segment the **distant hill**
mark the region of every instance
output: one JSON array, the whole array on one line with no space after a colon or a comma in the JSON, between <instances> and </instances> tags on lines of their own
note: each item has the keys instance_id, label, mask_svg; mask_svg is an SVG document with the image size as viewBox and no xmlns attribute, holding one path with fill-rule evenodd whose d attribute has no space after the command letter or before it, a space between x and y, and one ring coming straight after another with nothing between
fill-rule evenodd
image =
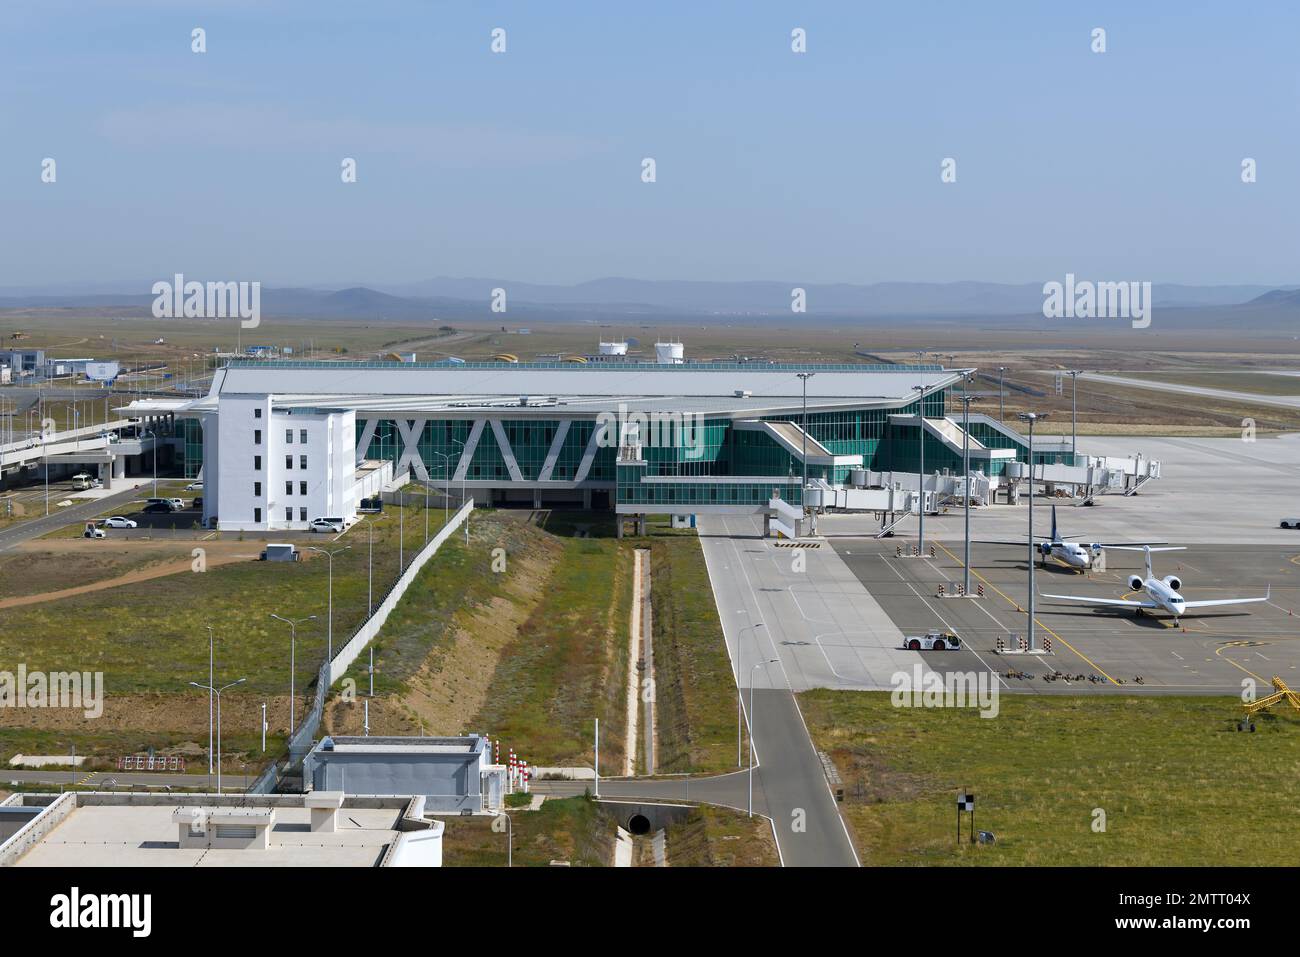
<instances>
[{"instance_id":1,"label":"distant hill","mask_svg":"<svg viewBox=\"0 0 1300 957\"><path fill-rule=\"evenodd\" d=\"M693 324L730 316L773 321L790 318L791 290L799 285L806 291L808 315L834 322L894 318L959 320L964 317L1001 317L1021 323L1041 318L1042 284L1002 284L973 281L945 283L803 284L791 281L707 282L605 278L572 285L550 285L485 278L436 278L413 283L372 286L353 284L341 287L262 287L262 314L322 319L399 320L496 318L489 307L494 288L505 288L512 320L674 318ZM1296 323L1300 315L1300 288L1295 286L1154 284L1152 294L1159 321L1197 326L1240 321L1268 327ZM0 289L0 309L104 309L117 313L147 315L153 300L150 280L137 283L71 284L64 287L20 287Z\"/></svg>"}]
</instances>

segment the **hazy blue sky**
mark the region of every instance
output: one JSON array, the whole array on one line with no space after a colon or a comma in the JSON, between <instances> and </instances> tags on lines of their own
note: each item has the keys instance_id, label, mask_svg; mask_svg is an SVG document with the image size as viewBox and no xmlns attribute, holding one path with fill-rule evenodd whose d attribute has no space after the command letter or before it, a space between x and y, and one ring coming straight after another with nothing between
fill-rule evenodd
<instances>
[{"instance_id":1,"label":"hazy blue sky","mask_svg":"<svg viewBox=\"0 0 1300 957\"><path fill-rule=\"evenodd\" d=\"M1098 3L452 2L245 0L3 0L0 20L0 285L171 276L290 283L393 282L448 274L562 283L601 277L806 281L961 280L1040 282L1071 272L1095 278L1188 282L1296 282L1300 202L1300 63L1294 54L1300 19L1292 3ZM359 183L340 183L342 157L358 160ZM507 29L508 53L489 52L491 28ZM40 183L42 158L57 159L58 184ZM791 28L808 30L808 53L790 52ZM1240 182L1242 157L1258 160L1258 183ZM190 30L206 28L208 53L190 53ZM1108 53L1091 53L1090 30L1106 28ZM940 183L940 161L957 159L957 183ZM658 183L640 182L644 156L658 161Z\"/></svg>"}]
</instances>

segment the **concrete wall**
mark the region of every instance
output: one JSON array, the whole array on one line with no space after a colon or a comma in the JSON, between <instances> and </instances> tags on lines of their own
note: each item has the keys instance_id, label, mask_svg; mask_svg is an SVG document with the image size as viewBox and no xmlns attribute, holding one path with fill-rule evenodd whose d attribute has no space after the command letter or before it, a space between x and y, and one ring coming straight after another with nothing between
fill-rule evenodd
<instances>
[{"instance_id":1,"label":"concrete wall","mask_svg":"<svg viewBox=\"0 0 1300 957\"><path fill-rule=\"evenodd\" d=\"M412 581L424 565L450 536L455 533L468 518L473 509L472 499L463 504L450 520L411 561L407 569L373 614L335 656L330 664L329 684L331 685L341 677L378 633Z\"/></svg>"}]
</instances>

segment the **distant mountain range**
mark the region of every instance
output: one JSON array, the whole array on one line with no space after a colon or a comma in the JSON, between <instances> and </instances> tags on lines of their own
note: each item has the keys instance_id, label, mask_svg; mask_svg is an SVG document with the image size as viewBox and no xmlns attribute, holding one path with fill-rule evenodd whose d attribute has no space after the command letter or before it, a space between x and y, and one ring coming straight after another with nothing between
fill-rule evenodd
<instances>
[{"instance_id":1,"label":"distant mountain range","mask_svg":"<svg viewBox=\"0 0 1300 957\"><path fill-rule=\"evenodd\" d=\"M1042 284L1003 284L972 281L945 283L806 284L772 281L730 282L662 281L608 278L571 285L548 285L487 278L436 278L418 282L337 287L263 287L261 303L264 315L381 320L494 317L489 307L493 289L505 289L511 318L529 317L532 321L577 317L651 315L690 317L790 317L791 292L797 285L805 289L809 316L846 318L953 318L965 316L1040 316L1043 302ZM1273 286L1249 284L1209 286L1160 283L1152 286L1155 309L1212 310L1220 317L1227 306L1256 317L1275 316L1292 322L1300 313L1300 285ZM153 280L1 288L0 309L110 309L119 313L149 313Z\"/></svg>"}]
</instances>

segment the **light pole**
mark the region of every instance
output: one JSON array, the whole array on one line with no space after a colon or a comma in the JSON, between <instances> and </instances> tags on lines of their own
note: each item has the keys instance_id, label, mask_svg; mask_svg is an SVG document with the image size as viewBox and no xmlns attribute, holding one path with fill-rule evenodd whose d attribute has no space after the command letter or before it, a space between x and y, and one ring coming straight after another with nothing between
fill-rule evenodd
<instances>
[{"instance_id":1,"label":"light pole","mask_svg":"<svg viewBox=\"0 0 1300 957\"><path fill-rule=\"evenodd\" d=\"M332 660L332 621L333 617L332 602L332 564L334 556L350 549L351 546L346 546L333 552L314 546L307 546L307 549L325 554L329 559L328 611L327 642L327 662Z\"/></svg>"},{"instance_id":2,"label":"light pole","mask_svg":"<svg viewBox=\"0 0 1300 957\"><path fill-rule=\"evenodd\" d=\"M1081 374L1080 370L1071 370L1066 373L1072 378L1072 447L1071 445L1072 457L1071 464L1073 467L1076 463L1075 459L1077 455L1077 376Z\"/></svg>"},{"instance_id":3,"label":"light pole","mask_svg":"<svg viewBox=\"0 0 1300 957\"><path fill-rule=\"evenodd\" d=\"M753 817L753 773L755 765L754 752L754 714L753 701L754 681L753 672L766 665L775 663L779 660L775 658L753 664L751 671L749 718L750 740L750 762L748 778L748 816Z\"/></svg>"},{"instance_id":4,"label":"light pole","mask_svg":"<svg viewBox=\"0 0 1300 957\"><path fill-rule=\"evenodd\" d=\"M191 681L190 685L201 689L208 690L216 697L216 745L217 749L216 762L217 790L218 795L222 794L221 771L221 693L230 688L245 682L247 678L242 678L219 688Z\"/></svg>"},{"instance_id":5,"label":"light pole","mask_svg":"<svg viewBox=\"0 0 1300 957\"><path fill-rule=\"evenodd\" d=\"M213 736L214 702L213 697L210 693L209 700L209 776L208 787L211 788L213 769ZM214 633L211 625L206 625L209 632L209 685L214 684Z\"/></svg>"},{"instance_id":6,"label":"light pole","mask_svg":"<svg viewBox=\"0 0 1300 957\"><path fill-rule=\"evenodd\" d=\"M796 374L801 381L802 387L802 419L801 430L803 434L802 440L803 478L801 493L801 507L802 507L808 482L807 449L807 381L817 373L802 372Z\"/></svg>"},{"instance_id":7,"label":"light pole","mask_svg":"<svg viewBox=\"0 0 1300 957\"><path fill-rule=\"evenodd\" d=\"M964 582L963 593L968 596L971 594L970 574L970 550L971 546L970 527L971 472L969 465L969 409L973 398L967 390L973 378L968 376L965 381L961 399L963 403L963 447L964 497Z\"/></svg>"},{"instance_id":8,"label":"light pole","mask_svg":"<svg viewBox=\"0 0 1300 957\"><path fill-rule=\"evenodd\" d=\"M448 521L449 484L450 462L448 455L433 450L432 454L438 456L444 460L444 528Z\"/></svg>"},{"instance_id":9,"label":"light pole","mask_svg":"<svg viewBox=\"0 0 1300 957\"><path fill-rule=\"evenodd\" d=\"M1034 430L1036 422L1047 415L1030 412L1022 412L1017 415L1020 419L1029 423L1029 505L1028 528L1029 541L1028 600L1028 646L1030 650L1035 648L1035 590L1034 576L1035 542L1033 530L1034 478Z\"/></svg>"},{"instance_id":10,"label":"light pole","mask_svg":"<svg viewBox=\"0 0 1300 957\"><path fill-rule=\"evenodd\" d=\"M146 435L151 436L153 448L153 492L155 499L157 495L157 434L151 429L144 429L139 434L141 438Z\"/></svg>"},{"instance_id":11,"label":"light pole","mask_svg":"<svg viewBox=\"0 0 1300 957\"><path fill-rule=\"evenodd\" d=\"M1004 403L1003 378L1007 367L998 367L999 377L999 422L1004 421Z\"/></svg>"},{"instance_id":12,"label":"light pole","mask_svg":"<svg viewBox=\"0 0 1300 957\"><path fill-rule=\"evenodd\" d=\"M367 519L368 537L368 618L373 615L373 518Z\"/></svg>"},{"instance_id":13,"label":"light pole","mask_svg":"<svg viewBox=\"0 0 1300 957\"><path fill-rule=\"evenodd\" d=\"M920 503L919 517L918 555L924 555L924 549L925 486L924 443L925 417L924 413L925 387L924 384L912 387L918 394L919 432L919 454L918 479Z\"/></svg>"},{"instance_id":14,"label":"light pole","mask_svg":"<svg viewBox=\"0 0 1300 957\"><path fill-rule=\"evenodd\" d=\"M756 628L765 627L764 623L760 622L755 624L747 626L741 630L737 643L737 664L736 668L737 682L737 768L743 767L742 752L742 715L743 693L740 678L743 673L742 668L743 645L740 639L747 630L755 630L755 639L757 644Z\"/></svg>"},{"instance_id":15,"label":"light pole","mask_svg":"<svg viewBox=\"0 0 1300 957\"><path fill-rule=\"evenodd\" d=\"M404 571L404 486L398 490L399 498L399 579Z\"/></svg>"},{"instance_id":16,"label":"light pole","mask_svg":"<svg viewBox=\"0 0 1300 957\"><path fill-rule=\"evenodd\" d=\"M291 629L290 706L289 731L290 739L294 732L294 720L296 709L295 680L296 666L296 624L316 620L318 616L314 615L299 619L290 619L271 613L272 618L288 624Z\"/></svg>"},{"instance_id":17,"label":"light pole","mask_svg":"<svg viewBox=\"0 0 1300 957\"><path fill-rule=\"evenodd\" d=\"M461 485L462 483L462 499L461 506L464 506L466 499L465 476L468 471L468 462L467 460L465 470L462 474ZM465 522L465 545L469 546L469 518L467 514ZM464 458L466 447L465 443L453 437L452 442L462 447L462 458Z\"/></svg>"}]
</instances>

